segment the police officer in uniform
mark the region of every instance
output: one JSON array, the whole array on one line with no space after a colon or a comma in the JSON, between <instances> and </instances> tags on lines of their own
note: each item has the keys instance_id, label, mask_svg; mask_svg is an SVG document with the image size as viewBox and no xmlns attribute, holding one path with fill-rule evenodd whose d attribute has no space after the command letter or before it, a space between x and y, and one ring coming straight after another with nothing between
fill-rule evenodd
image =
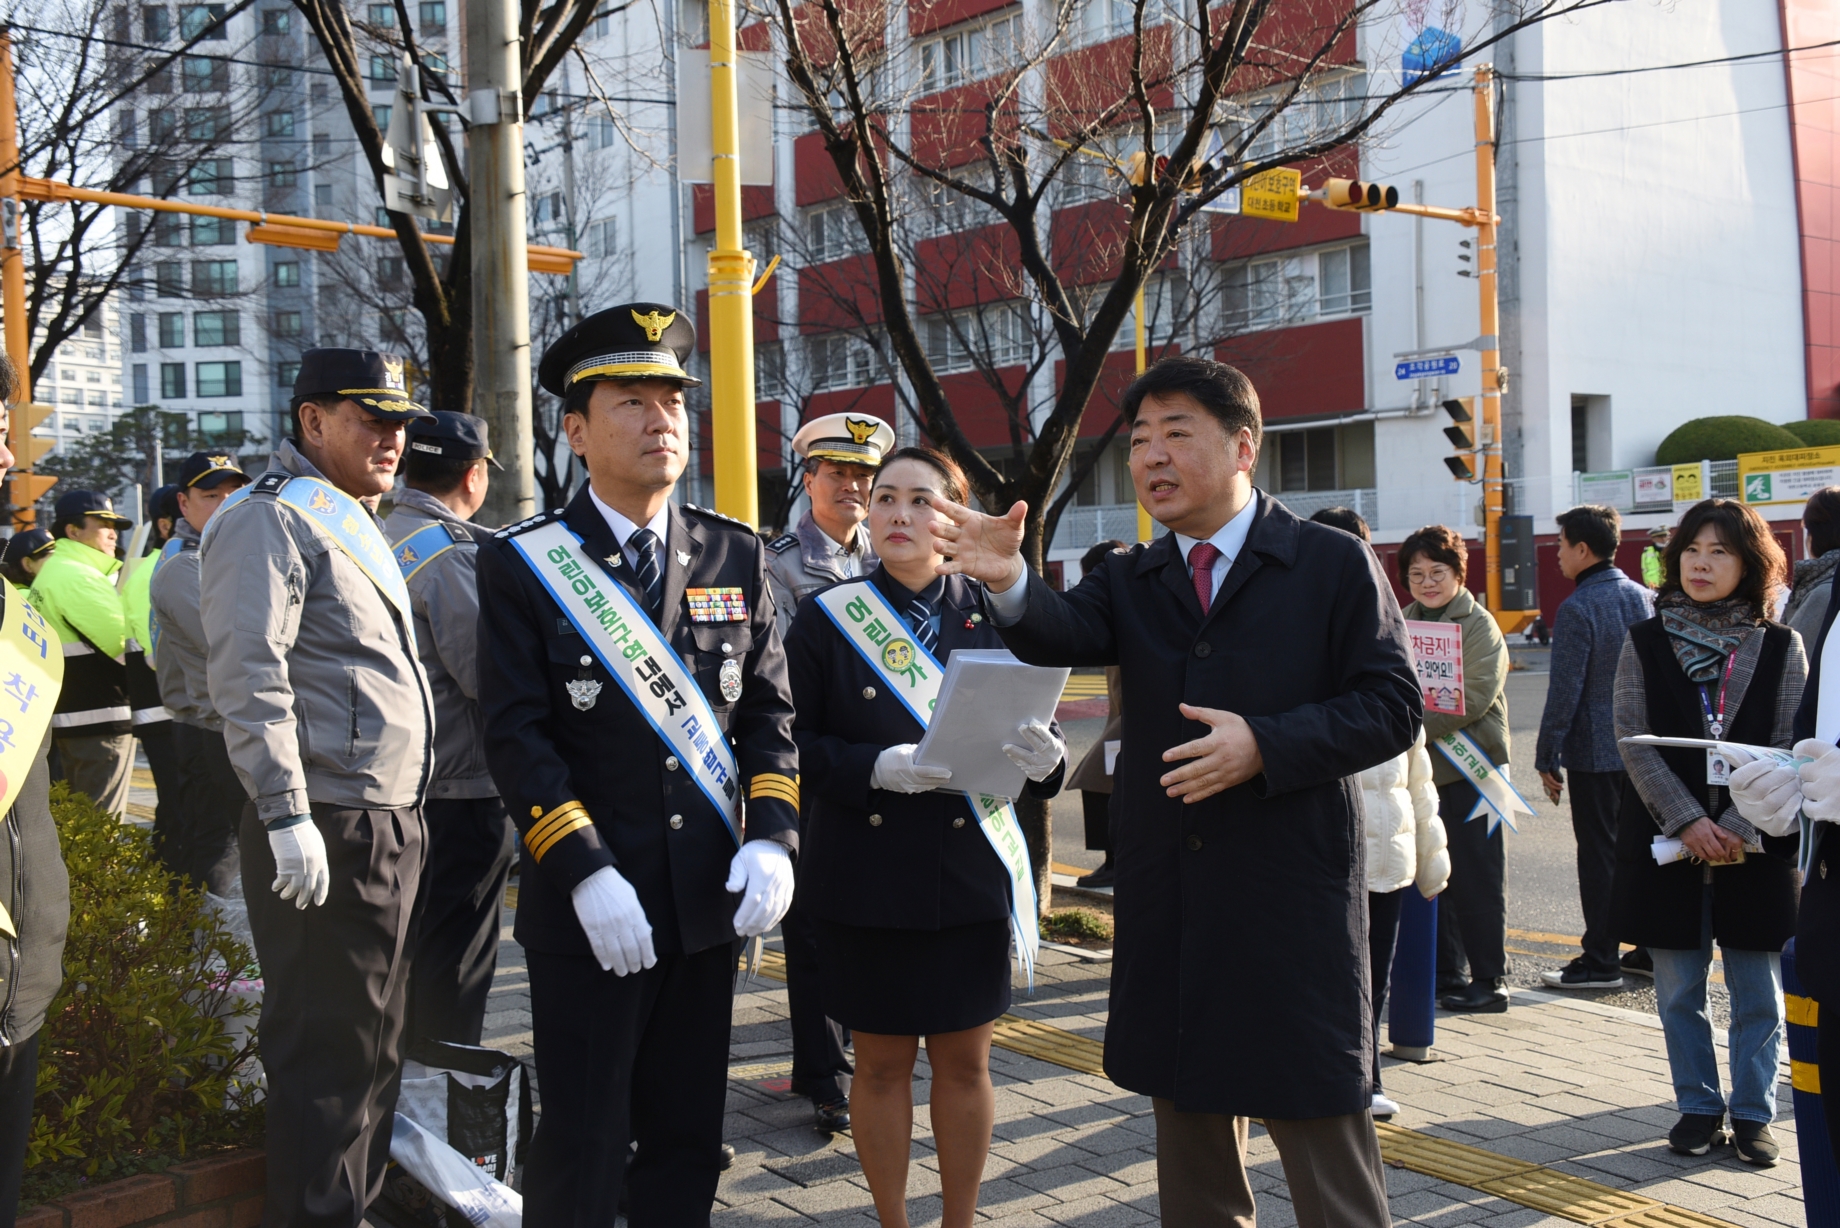
<instances>
[{"instance_id":1,"label":"police officer in uniform","mask_svg":"<svg viewBox=\"0 0 1840 1228\"><path fill-rule=\"evenodd\" d=\"M155 783L156 802L153 832L156 852L170 869L175 868L168 852L175 832L182 824L180 775L171 714L164 706L152 651L150 584L159 553L171 535L177 514L175 484L160 485L149 498L150 529L142 556L125 566L120 592L129 631L124 657L126 686L134 734L139 741Z\"/></svg>"},{"instance_id":2,"label":"police officer in uniform","mask_svg":"<svg viewBox=\"0 0 1840 1228\"><path fill-rule=\"evenodd\" d=\"M372 507L394 485L407 421L428 413L407 397L401 358L369 351L314 348L304 353L293 396L294 437L272 455L268 472L216 513L200 543L201 599L210 699L224 719L228 754L251 800L240 826L240 857L252 932L266 982L260 1024L267 1077L268 1181L264 1228L355 1228L382 1185L397 1094L411 927L425 843L421 805L432 759L432 696L416 652L407 592Z\"/></svg>"},{"instance_id":3,"label":"police officer in uniform","mask_svg":"<svg viewBox=\"0 0 1840 1228\"><path fill-rule=\"evenodd\" d=\"M783 639L801 601L810 593L837 582L871 574L878 562L863 523L868 514L869 493L876 469L896 438L888 424L874 416L840 413L813 419L793 437L793 450L804 462L804 487L811 505L794 530L769 542L768 576ZM793 1051L792 1090L812 1100L816 1129L829 1133L850 1129L848 1092L853 1069L846 1053L848 1031L824 1015L819 986L815 934L796 902L782 922Z\"/></svg>"},{"instance_id":4,"label":"police officer in uniform","mask_svg":"<svg viewBox=\"0 0 1840 1228\"><path fill-rule=\"evenodd\" d=\"M470 522L486 499L490 468L502 469L488 448L488 423L472 415L441 411L408 424L402 488L384 525L412 599L418 649L435 701L434 763L423 811L428 837L422 881L423 904L409 986L408 1039L480 1044L487 1000L495 972L503 897L515 849L515 834L486 764L478 703L477 636L479 606L475 562L479 545L491 532Z\"/></svg>"},{"instance_id":5,"label":"police officer in uniform","mask_svg":"<svg viewBox=\"0 0 1840 1228\"><path fill-rule=\"evenodd\" d=\"M237 831L247 798L225 748L223 718L212 705L207 681L206 643L200 606L199 538L205 526L228 497L251 481L227 451L201 451L191 454L180 469L175 502L178 513L171 537L152 566L149 588L153 662L163 705L172 717L172 740L178 771L178 813L162 855L171 870L221 896L231 894L238 876Z\"/></svg>"},{"instance_id":6,"label":"police officer in uniform","mask_svg":"<svg viewBox=\"0 0 1840 1228\"><path fill-rule=\"evenodd\" d=\"M479 690L488 762L522 838L516 935L527 955L542 1115L523 1174L526 1222L552 1228L597 1228L613 1222L624 1180L632 1228L692 1228L709 1223L720 1160L737 939L770 929L790 902L799 803L786 666L765 576L766 546L747 524L669 501L688 457L689 425L684 399L695 329L671 306L638 302L596 313L571 328L542 356L540 383L565 401L564 431L590 477L567 507L504 529L479 550L480 629Z\"/></svg>"}]
</instances>

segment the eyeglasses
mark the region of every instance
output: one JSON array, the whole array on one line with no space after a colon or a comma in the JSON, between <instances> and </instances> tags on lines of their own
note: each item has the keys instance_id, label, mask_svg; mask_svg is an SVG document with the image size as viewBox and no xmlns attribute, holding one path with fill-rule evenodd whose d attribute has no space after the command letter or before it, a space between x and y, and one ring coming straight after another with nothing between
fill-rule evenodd
<instances>
[{"instance_id":1,"label":"eyeglasses","mask_svg":"<svg viewBox=\"0 0 1840 1228\"><path fill-rule=\"evenodd\" d=\"M1441 584L1455 578L1455 573L1447 566L1440 565L1427 570L1411 569L1408 573L1408 583L1413 586L1432 584Z\"/></svg>"}]
</instances>

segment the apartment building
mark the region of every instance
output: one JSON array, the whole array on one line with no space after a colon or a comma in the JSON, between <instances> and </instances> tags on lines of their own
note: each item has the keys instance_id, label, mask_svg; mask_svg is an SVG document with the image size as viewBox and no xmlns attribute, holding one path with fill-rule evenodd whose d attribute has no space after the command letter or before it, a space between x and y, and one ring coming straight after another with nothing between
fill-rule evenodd
<instances>
[{"instance_id":1,"label":"apartment building","mask_svg":"<svg viewBox=\"0 0 1840 1228\"><path fill-rule=\"evenodd\" d=\"M32 433L55 440L61 446L73 443L88 435L106 432L114 418L127 406L124 393L117 313L113 304L105 303L80 326L78 333L58 346L33 389L34 401L57 407ZM32 348L36 353L40 339L35 337Z\"/></svg>"}]
</instances>

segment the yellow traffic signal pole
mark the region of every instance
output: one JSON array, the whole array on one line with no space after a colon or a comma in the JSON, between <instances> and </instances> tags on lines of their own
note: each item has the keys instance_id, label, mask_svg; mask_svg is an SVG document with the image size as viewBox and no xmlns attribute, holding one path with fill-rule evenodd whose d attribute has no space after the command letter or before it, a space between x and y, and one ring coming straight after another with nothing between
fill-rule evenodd
<instances>
[{"instance_id":1,"label":"yellow traffic signal pole","mask_svg":"<svg viewBox=\"0 0 1840 1228\"><path fill-rule=\"evenodd\" d=\"M753 325L751 291L755 260L743 246L741 201L735 0L709 0L712 176L717 240L707 259L712 420L715 455L715 510L750 524L758 524L758 500Z\"/></svg>"},{"instance_id":2,"label":"yellow traffic signal pole","mask_svg":"<svg viewBox=\"0 0 1840 1228\"><path fill-rule=\"evenodd\" d=\"M5 352L15 368L18 383L17 403L23 404L31 400L24 264L19 222L20 155L10 32L0 28L0 209L6 210L4 249L0 251L0 312L4 313Z\"/></svg>"},{"instance_id":3,"label":"yellow traffic signal pole","mask_svg":"<svg viewBox=\"0 0 1840 1228\"><path fill-rule=\"evenodd\" d=\"M1135 300L1135 321L1134 325L1135 371L1141 375L1147 367L1147 357L1144 290L1140 284ZM1150 541L1154 531L1153 521L1146 507L1140 502L1137 507L1137 537L1139 541Z\"/></svg>"},{"instance_id":4,"label":"yellow traffic signal pole","mask_svg":"<svg viewBox=\"0 0 1840 1228\"><path fill-rule=\"evenodd\" d=\"M1498 218L1495 213L1495 184L1492 65L1484 64L1476 69L1474 93L1478 229L1477 262L1481 356L1481 412L1483 471L1486 595L1487 607L1507 634L1537 618L1537 611L1505 611L1501 605L1500 525L1505 499L1501 430L1501 398L1505 382L1500 362L1497 263Z\"/></svg>"}]
</instances>

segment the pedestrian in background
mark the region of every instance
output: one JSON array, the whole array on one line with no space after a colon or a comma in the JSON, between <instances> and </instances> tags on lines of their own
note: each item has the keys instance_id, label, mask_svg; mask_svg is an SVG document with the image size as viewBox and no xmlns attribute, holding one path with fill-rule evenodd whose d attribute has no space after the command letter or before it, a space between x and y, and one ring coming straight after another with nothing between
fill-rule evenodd
<instances>
[{"instance_id":1,"label":"pedestrian in background","mask_svg":"<svg viewBox=\"0 0 1840 1228\"><path fill-rule=\"evenodd\" d=\"M1784 1018L1779 952L1795 930L1797 886L1790 842L1764 839L1732 802L1727 758L1705 749L1622 744L1622 753L1634 790L1626 791L1619 826L1613 921L1618 938L1646 946L1653 957L1656 997L1681 1118L1667 1136L1672 1151L1700 1156L1725 1138L1724 1121L1729 1107L1732 1146L1743 1161L1762 1166L1774 1165L1780 1152L1772 1134ZM1664 556L1664 582L1656 602L1657 616L1632 626L1620 657L1615 686L1615 722L1618 739L1645 734L1789 747L1807 668L1799 635L1767 617L1787 567L1782 552L1758 512L1732 499L1710 499L1688 509ZM1723 1095L1706 1001L1713 940L1720 945L1730 1005L1729 1057L1731 1096ZM1653 846L1658 836L1680 841L1682 856L1662 865Z\"/></svg>"},{"instance_id":2,"label":"pedestrian in background","mask_svg":"<svg viewBox=\"0 0 1840 1228\"><path fill-rule=\"evenodd\" d=\"M1840 564L1840 487L1827 487L1815 492L1806 503L1802 520L1808 557L1794 563L1790 590L1780 621L1796 630L1806 645L1814 643L1817 633L1825 626L1834 575Z\"/></svg>"},{"instance_id":3,"label":"pedestrian in background","mask_svg":"<svg viewBox=\"0 0 1840 1228\"><path fill-rule=\"evenodd\" d=\"M1648 954L1640 948L1619 959L1619 945L1610 925L1618 811L1627 778L1615 734L1614 693L1616 667L1629 626L1653 616L1653 599L1649 590L1627 577L1612 561L1620 539L1620 516L1613 507L1582 504L1559 514L1558 564L1562 574L1577 586L1556 613L1547 697L1535 750L1535 765L1548 799L1558 805L1569 782L1580 902L1585 921L1581 954L1561 969L1542 972L1543 983L1559 989L1613 989L1622 987L1624 971L1652 976Z\"/></svg>"},{"instance_id":4,"label":"pedestrian in background","mask_svg":"<svg viewBox=\"0 0 1840 1228\"><path fill-rule=\"evenodd\" d=\"M1105 854L1101 866L1076 880L1078 886L1086 888L1112 887L1115 881L1110 826L1110 806L1113 790L1113 770L1122 735L1123 709L1122 689L1118 666L1106 666L1105 673L1108 702L1108 716L1100 736L1068 778L1067 787L1080 790L1083 810L1085 848ZM1114 539L1094 544L1081 558L1082 577L1096 569L1109 553L1128 548L1122 541Z\"/></svg>"},{"instance_id":5,"label":"pedestrian in background","mask_svg":"<svg viewBox=\"0 0 1840 1228\"><path fill-rule=\"evenodd\" d=\"M1448 886L1451 868L1445 828L1439 814L1432 762L1422 732L1407 752L1362 771L1360 777L1365 812L1370 962L1374 1035L1372 1113L1377 1120L1387 1120L1399 1111L1399 1105L1384 1094L1379 1046L1380 1025L1387 999L1405 888L1415 886L1426 900L1433 899ZM1369 526L1359 514L1343 506L1318 510L1310 518L1370 541Z\"/></svg>"},{"instance_id":6,"label":"pedestrian in background","mask_svg":"<svg viewBox=\"0 0 1840 1228\"><path fill-rule=\"evenodd\" d=\"M1650 544L1645 547L1641 557L1641 567L1643 582L1650 590L1658 590L1663 583L1664 573L1662 553L1668 543L1670 532L1664 525L1649 529Z\"/></svg>"},{"instance_id":7,"label":"pedestrian in background","mask_svg":"<svg viewBox=\"0 0 1840 1228\"><path fill-rule=\"evenodd\" d=\"M178 518L176 483L158 487L147 500L150 513L149 531L141 557L125 562L119 590L127 619L129 636L124 656L126 689L135 734L154 781L156 800L153 834L155 852L170 870L177 870L167 850L185 824L180 770L172 713L165 707L154 663L150 586L155 567Z\"/></svg>"},{"instance_id":8,"label":"pedestrian in background","mask_svg":"<svg viewBox=\"0 0 1840 1228\"><path fill-rule=\"evenodd\" d=\"M1452 879L1439 912L1438 1005L1450 1011L1499 1013L1508 1009L1506 941L1507 848L1505 832L1472 817L1481 795L1457 765L1439 751L1432 759L1441 815L1446 817ZM1468 553L1461 535L1447 526L1432 524L1406 537L1397 557L1398 575L1415 599L1402 611L1407 620L1457 623L1462 628L1464 715L1425 712L1425 732L1430 742L1459 731L1467 735L1498 770L1508 772L1509 740L1505 686L1508 669L1508 646L1493 617L1463 586Z\"/></svg>"},{"instance_id":9,"label":"pedestrian in background","mask_svg":"<svg viewBox=\"0 0 1840 1228\"><path fill-rule=\"evenodd\" d=\"M23 590L30 588L55 546L55 542L50 533L42 528L34 528L14 533L0 553L0 575L15 586Z\"/></svg>"}]
</instances>

